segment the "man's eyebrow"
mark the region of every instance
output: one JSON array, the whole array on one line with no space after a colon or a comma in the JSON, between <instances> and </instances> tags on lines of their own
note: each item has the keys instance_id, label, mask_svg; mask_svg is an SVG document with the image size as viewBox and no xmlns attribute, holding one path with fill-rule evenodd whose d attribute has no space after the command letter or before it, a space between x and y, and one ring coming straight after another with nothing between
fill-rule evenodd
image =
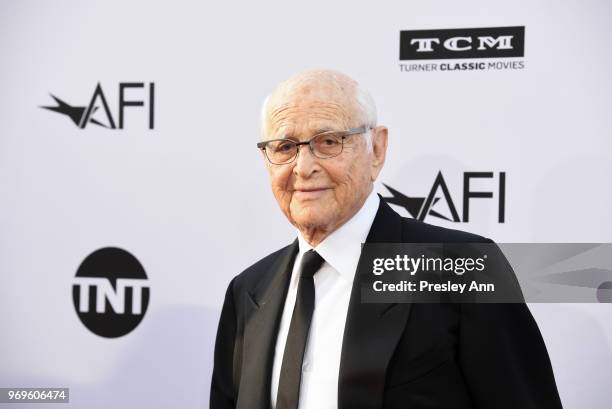
<instances>
[{"instance_id":1,"label":"man's eyebrow","mask_svg":"<svg viewBox=\"0 0 612 409\"><path fill-rule=\"evenodd\" d=\"M282 133L280 134L275 136L273 139L285 139L298 140L290 133Z\"/></svg>"},{"instance_id":2,"label":"man's eyebrow","mask_svg":"<svg viewBox=\"0 0 612 409\"><path fill-rule=\"evenodd\" d=\"M290 132L286 133L281 133L275 136L273 139L285 139L298 140L300 139L296 137ZM327 132L333 132L338 130L328 126L329 127L325 127L317 128L312 134L312 135L316 135Z\"/></svg>"}]
</instances>

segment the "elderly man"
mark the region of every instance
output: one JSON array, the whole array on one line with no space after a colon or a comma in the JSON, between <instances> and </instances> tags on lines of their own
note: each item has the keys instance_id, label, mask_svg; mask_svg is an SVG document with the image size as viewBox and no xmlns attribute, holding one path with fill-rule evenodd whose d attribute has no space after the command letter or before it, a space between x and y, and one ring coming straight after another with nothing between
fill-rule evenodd
<instances>
[{"instance_id":1,"label":"elderly man","mask_svg":"<svg viewBox=\"0 0 612 409\"><path fill-rule=\"evenodd\" d=\"M210 400L211 408L279 409L470 408L500 409L561 408L548 355L535 322L524 304L404 304L361 303L358 280L368 272L360 265L361 243L458 242L485 242L490 240L467 233L437 227L399 216L373 192L373 185L385 162L388 137L387 127L377 125L375 104L369 94L352 79L335 71L320 70L303 72L280 84L264 102L262 127L263 139L258 145L268 171L273 193L284 215L297 230L297 239L291 244L263 258L233 279L228 287L218 328Z\"/></svg>"}]
</instances>

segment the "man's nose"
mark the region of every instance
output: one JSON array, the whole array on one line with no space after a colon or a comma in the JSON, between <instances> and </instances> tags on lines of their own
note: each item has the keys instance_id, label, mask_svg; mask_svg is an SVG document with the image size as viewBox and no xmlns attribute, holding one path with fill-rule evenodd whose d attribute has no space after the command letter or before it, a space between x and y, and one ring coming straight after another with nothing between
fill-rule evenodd
<instances>
[{"instance_id":1,"label":"man's nose","mask_svg":"<svg viewBox=\"0 0 612 409\"><path fill-rule=\"evenodd\" d=\"M313 173L317 171L318 167L318 158L315 157L308 144L306 144L297 146L298 151L293 171L297 174L303 177L306 177Z\"/></svg>"}]
</instances>

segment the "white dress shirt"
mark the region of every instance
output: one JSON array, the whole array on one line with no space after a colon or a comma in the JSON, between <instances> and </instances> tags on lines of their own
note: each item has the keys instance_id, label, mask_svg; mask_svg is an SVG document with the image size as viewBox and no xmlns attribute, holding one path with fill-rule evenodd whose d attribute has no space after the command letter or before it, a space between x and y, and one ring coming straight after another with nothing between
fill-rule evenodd
<instances>
[{"instance_id":1,"label":"white dress shirt","mask_svg":"<svg viewBox=\"0 0 612 409\"><path fill-rule=\"evenodd\" d=\"M325 261L314 277L315 293L315 307L303 360L299 402L299 409L336 409L338 402L338 386L340 362L345 324L354 277L361 252L361 244L365 242L379 206L380 199L373 190L362 207L352 218L326 238L314 248ZM303 254L314 247L309 245L298 230L299 251L295 260L276 342L271 385L271 396L272 408L276 408L276 401L283 355L296 298L299 276L299 271Z\"/></svg>"}]
</instances>

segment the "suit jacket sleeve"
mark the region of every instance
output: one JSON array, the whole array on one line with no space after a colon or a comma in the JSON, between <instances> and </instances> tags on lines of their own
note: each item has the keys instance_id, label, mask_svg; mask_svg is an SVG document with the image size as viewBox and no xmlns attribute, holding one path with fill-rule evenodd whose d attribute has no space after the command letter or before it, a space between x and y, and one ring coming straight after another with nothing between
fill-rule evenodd
<instances>
[{"instance_id":1,"label":"suit jacket sleeve","mask_svg":"<svg viewBox=\"0 0 612 409\"><path fill-rule=\"evenodd\" d=\"M231 281L226 292L218 327L215 345L214 360L210 397L210 409L224 409L235 408L236 399L233 382L233 372L234 350L237 328L237 318L234 299L233 288L234 280Z\"/></svg>"},{"instance_id":2,"label":"suit jacket sleeve","mask_svg":"<svg viewBox=\"0 0 612 409\"><path fill-rule=\"evenodd\" d=\"M556 386L551 365L546 348L537 325L525 303L505 304L462 304L459 343L459 361L469 390L476 408L491 409L558 409L562 407Z\"/></svg>"}]
</instances>

